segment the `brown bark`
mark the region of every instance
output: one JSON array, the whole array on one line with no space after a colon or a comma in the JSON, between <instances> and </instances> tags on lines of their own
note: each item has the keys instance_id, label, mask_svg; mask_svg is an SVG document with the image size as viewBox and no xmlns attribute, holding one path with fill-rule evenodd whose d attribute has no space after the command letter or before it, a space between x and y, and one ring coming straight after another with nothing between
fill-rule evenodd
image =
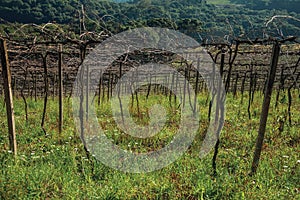
<instances>
[{"instance_id":1,"label":"brown bark","mask_svg":"<svg viewBox=\"0 0 300 200\"><path fill-rule=\"evenodd\" d=\"M47 54L43 55L42 56L44 72L44 102L42 118L41 125L43 132L44 130L45 135L47 134L45 129L44 126L46 114L47 107L48 95L49 86L48 82L48 78L47 61Z\"/></svg>"},{"instance_id":2,"label":"brown bark","mask_svg":"<svg viewBox=\"0 0 300 200\"><path fill-rule=\"evenodd\" d=\"M260 120L260 125L257 138L255 149L254 156L252 164L251 172L250 176L256 173L258 167L262 149L264 137L265 135L266 126L271 98L273 86L275 79L277 65L280 52L280 43L276 42L273 47L272 59L268 79L268 81L265 93L264 100L262 107L262 110Z\"/></svg>"},{"instance_id":3,"label":"brown bark","mask_svg":"<svg viewBox=\"0 0 300 200\"><path fill-rule=\"evenodd\" d=\"M60 45L59 48L59 55L58 66L59 88L59 133L60 135L62 131L63 121L63 78L62 61L62 45Z\"/></svg>"},{"instance_id":4,"label":"brown bark","mask_svg":"<svg viewBox=\"0 0 300 200\"><path fill-rule=\"evenodd\" d=\"M0 39L0 49L1 57L2 73L4 86L5 100L7 114L7 118L9 135L10 150L15 154L13 155L17 155L17 145L16 138L15 123L14 116L13 101L11 83L11 75L9 63L7 50L6 41L2 39Z\"/></svg>"}]
</instances>

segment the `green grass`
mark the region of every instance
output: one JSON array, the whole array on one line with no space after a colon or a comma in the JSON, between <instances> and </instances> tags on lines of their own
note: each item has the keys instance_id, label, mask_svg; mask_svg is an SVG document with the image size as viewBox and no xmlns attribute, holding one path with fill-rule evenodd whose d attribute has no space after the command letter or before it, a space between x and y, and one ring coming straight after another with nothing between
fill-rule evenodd
<instances>
[{"instance_id":1,"label":"green grass","mask_svg":"<svg viewBox=\"0 0 300 200\"><path fill-rule=\"evenodd\" d=\"M287 105L285 94L281 94L279 107L275 110L273 97L267 128L264 146L258 171L255 176L250 177L249 174L259 122L259 117L263 97L257 92L251 109L252 119L248 120L247 105L247 95L245 95L244 103L240 106L240 95L235 99L230 93L227 97L227 111L226 120L221 137L221 145L217 163L218 176L213 176L211 164L212 152L202 160L198 158L202 135L207 125L207 107L205 95L199 96L199 104L201 108L201 128L198 135L187 152L175 162L160 170L148 173L133 174L116 171L95 160L89 161L84 151L82 143L75 129L72 118L70 101L65 101L65 112L64 131L60 137L57 132L57 101L50 101L47 113L46 124L47 136L45 136L40 126L43 102L28 99L29 107L29 119L26 124L23 103L21 99L14 99L18 148L18 155L15 159L8 149L7 128L5 116L5 107L1 98L0 107L0 199L143 199L299 199L300 161L299 153L300 149L300 138L299 134L300 126L300 99L296 90L293 94L292 117L292 126L286 120L283 133L278 131L279 119L286 115ZM139 151L148 151L143 140L130 137L121 133L114 125L108 103L104 103L98 110L98 116L101 126L106 128L108 136L123 148ZM144 97L140 97L141 112L144 118L137 123L147 123L147 107L157 103L163 104L169 113L173 111L165 97L152 95L147 102ZM160 148L163 143L170 141L176 122L176 114L170 114L171 125L164 128L164 133L145 141L154 145L153 149ZM136 114L136 105L132 109L132 114ZM134 147L127 144L137 144Z\"/></svg>"}]
</instances>

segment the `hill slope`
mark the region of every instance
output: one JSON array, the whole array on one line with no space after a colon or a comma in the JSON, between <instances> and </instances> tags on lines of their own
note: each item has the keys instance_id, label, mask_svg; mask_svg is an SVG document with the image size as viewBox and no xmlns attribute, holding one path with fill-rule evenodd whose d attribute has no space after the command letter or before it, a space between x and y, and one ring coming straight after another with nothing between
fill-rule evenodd
<instances>
[{"instance_id":1,"label":"hill slope","mask_svg":"<svg viewBox=\"0 0 300 200\"><path fill-rule=\"evenodd\" d=\"M0 17L7 21L23 23L40 23L55 22L64 24L68 24L74 27L78 27L82 13L82 5L84 5L86 18L85 23L89 30L105 29L114 33L136 27L147 26L154 26L171 28L182 31L198 38L198 33L204 34L231 35L244 35L246 32L249 37L257 37L262 35L266 31L272 32L276 36L278 32L278 24L275 24L266 29L265 24L268 19L275 15L290 15L296 18L300 18L299 12L290 12L286 10L280 10L280 5L293 11L300 9L300 0L288 0L283 2L276 0L259 0L255 1L235 0L218 1L214 0L167 0L163 1L157 0L130 0L126 3L116 3L124 0L107 1L91 0L30 0L26 1L18 0L2 0L0 4ZM300 25L296 20L280 20L280 31L285 35L299 35ZM270 10L277 7L277 9Z\"/></svg>"}]
</instances>

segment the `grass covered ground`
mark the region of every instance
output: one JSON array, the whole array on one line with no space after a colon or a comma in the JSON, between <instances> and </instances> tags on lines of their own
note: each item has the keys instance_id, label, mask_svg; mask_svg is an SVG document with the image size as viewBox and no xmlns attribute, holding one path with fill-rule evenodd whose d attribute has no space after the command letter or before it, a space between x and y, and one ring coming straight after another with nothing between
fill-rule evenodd
<instances>
[{"instance_id":1,"label":"grass covered ground","mask_svg":"<svg viewBox=\"0 0 300 200\"><path fill-rule=\"evenodd\" d=\"M46 124L47 136L45 136L40 126L43 104L42 100L35 101L28 98L29 112L29 118L27 123L25 119L24 106L21 98L14 101L18 147L18 155L15 159L8 149L7 129L5 108L2 97L0 102L0 199L142 199L300 199L300 193L300 134L300 103L299 92L293 92L292 116L292 126L286 119L283 132L279 131L280 121L285 118L287 111L287 95L281 94L279 106L275 110L275 94L272 102L263 151L258 171L256 175L252 177L248 176L250 170L259 121L262 99L261 93L256 93L251 109L252 119L248 119L247 106L247 94L242 105L240 95L236 98L229 94L226 103L227 108L226 119L221 137L221 146L217 161L218 176L213 176L211 164L212 152L202 160L198 157L201 144L201 137L207 125L207 104L205 96L199 96L199 104L201 108L201 127L198 135L187 152L177 161L161 170L143 174L132 174L116 171L95 160L91 162L87 159L82 143L76 132L71 112L71 102L65 101L64 132L58 137L57 124L58 118L57 101L50 100L47 112ZM98 110L98 117L101 125L106 127L108 136L121 146L133 149L141 148L142 143L118 132L111 124L112 118L108 103L104 103ZM159 148L162 141L167 142L172 134L172 127L168 127L164 134L160 134L151 141L158 146L152 148ZM149 103L157 101L168 108L168 99L162 96L158 98L150 95ZM141 96L140 101L142 114L146 109L147 101Z\"/></svg>"}]
</instances>

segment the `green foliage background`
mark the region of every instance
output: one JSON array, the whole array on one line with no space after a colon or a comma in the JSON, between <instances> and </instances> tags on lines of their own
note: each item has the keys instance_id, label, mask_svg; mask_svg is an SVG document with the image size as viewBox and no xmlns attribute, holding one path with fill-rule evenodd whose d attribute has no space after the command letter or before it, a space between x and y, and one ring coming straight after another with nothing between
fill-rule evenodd
<instances>
[{"instance_id":1,"label":"green foliage background","mask_svg":"<svg viewBox=\"0 0 300 200\"><path fill-rule=\"evenodd\" d=\"M81 12L81 5L85 7L86 21L86 25L89 30L94 31L100 29L104 29L113 33L117 33L132 28L144 26L154 26L170 28L178 30L183 30L193 37L197 37L208 35L233 35L238 36L247 33L247 36L252 38L261 37L264 32L268 31L278 35L278 24L266 28L265 24L273 15L288 15L300 19L300 0L289 0L285 1L277 0L258 0L254 1L236 0L168 0L128 0L127 2L103 0L2 0L0 4L0 18L12 22L41 24L42 23L53 22L70 25L79 29L79 24ZM288 19L284 19L278 22L280 26L280 31L285 35L299 35L300 25L299 21Z\"/></svg>"}]
</instances>

